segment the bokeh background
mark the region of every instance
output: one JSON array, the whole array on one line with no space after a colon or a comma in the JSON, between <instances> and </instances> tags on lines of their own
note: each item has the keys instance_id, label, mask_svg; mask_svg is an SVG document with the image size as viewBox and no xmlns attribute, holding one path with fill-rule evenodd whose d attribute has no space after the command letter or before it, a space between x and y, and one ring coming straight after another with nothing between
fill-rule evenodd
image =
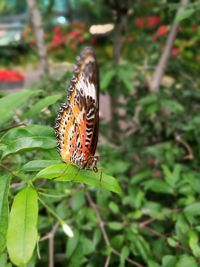
<instances>
[{"instance_id":1,"label":"bokeh background","mask_svg":"<svg viewBox=\"0 0 200 267\"><path fill-rule=\"evenodd\" d=\"M9 197L10 206L13 198L33 177L36 172L49 165L61 161L55 147L55 136L52 129L60 104L66 101L66 95L76 58L85 46L93 46L96 52L100 71L100 126L97 153L99 157L98 168L118 179L123 191L121 195L116 194L99 187L88 187L84 189L78 184L70 182L63 183L41 180L37 182L37 187L47 206L40 205L38 228L40 239L38 245L26 266L107 267L125 266L152 267L200 267L200 245L199 241L200 229L200 96L200 1L182 0L178 1L102 0L26 0L0 0L0 129L1 175L8 171L12 176ZM56 215L70 225L74 234L73 238L67 237L60 226ZM13 266L4 246L0 255L0 267Z\"/></svg>"}]
</instances>

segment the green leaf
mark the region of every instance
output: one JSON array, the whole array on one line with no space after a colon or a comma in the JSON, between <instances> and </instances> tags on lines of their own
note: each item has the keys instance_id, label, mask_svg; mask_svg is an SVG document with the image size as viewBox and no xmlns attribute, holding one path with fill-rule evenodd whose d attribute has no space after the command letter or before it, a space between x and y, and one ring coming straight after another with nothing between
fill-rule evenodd
<instances>
[{"instance_id":1,"label":"green leaf","mask_svg":"<svg viewBox=\"0 0 200 267\"><path fill-rule=\"evenodd\" d=\"M6 236L8 224L8 213L9 211L8 200L9 184L10 186L11 175L7 174L0 176L0 254L1 254L5 247L6 243Z\"/></svg>"},{"instance_id":2,"label":"green leaf","mask_svg":"<svg viewBox=\"0 0 200 267\"><path fill-rule=\"evenodd\" d=\"M179 260L177 264L176 263L175 267L198 267L198 265L194 257L190 256L185 254L186 255L182 255Z\"/></svg>"},{"instance_id":3,"label":"green leaf","mask_svg":"<svg viewBox=\"0 0 200 267\"><path fill-rule=\"evenodd\" d=\"M113 202L110 202L109 205L109 209L115 214L119 213L119 209L118 205Z\"/></svg>"},{"instance_id":4,"label":"green leaf","mask_svg":"<svg viewBox=\"0 0 200 267\"><path fill-rule=\"evenodd\" d=\"M192 229L189 233L189 245L195 257L199 258L200 256L200 251L199 240L198 233L196 231L192 231Z\"/></svg>"},{"instance_id":5,"label":"green leaf","mask_svg":"<svg viewBox=\"0 0 200 267\"><path fill-rule=\"evenodd\" d=\"M138 173L131 177L131 184L138 184L143 181L151 177L151 171L147 170L143 170L145 171L142 171Z\"/></svg>"},{"instance_id":6,"label":"green leaf","mask_svg":"<svg viewBox=\"0 0 200 267\"><path fill-rule=\"evenodd\" d=\"M12 264L10 263L8 263L8 258L7 253L3 253L1 254L0 252L0 267L12 267Z\"/></svg>"},{"instance_id":7,"label":"green leaf","mask_svg":"<svg viewBox=\"0 0 200 267\"><path fill-rule=\"evenodd\" d=\"M83 266L82 263L84 259L83 249L83 245L79 242L75 250L70 258L70 261L68 265L70 267L78 267Z\"/></svg>"},{"instance_id":8,"label":"green leaf","mask_svg":"<svg viewBox=\"0 0 200 267\"><path fill-rule=\"evenodd\" d=\"M150 247L146 240L141 236L137 234L133 234L132 232L129 232L127 238L132 242L130 243L134 246L131 249L133 253L133 254L138 253L142 257L145 262L148 262L149 258L151 258L151 252Z\"/></svg>"},{"instance_id":9,"label":"green leaf","mask_svg":"<svg viewBox=\"0 0 200 267\"><path fill-rule=\"evenodd\" d=\"M10 130L5 134L2 136L1 141L2 142L6 144L12 143L14 139L25 137L34 137L38 136L51 137L55 137L54 129L48 126L40 125L27 125L29 126L14 128Z\"/></svg>"},{"instance_id":10,"label":"green leaf","mask_svg":"<svg viewBox=\"0 0 200 267\"><path fill-rule=\"evenodd\" d=\"M184 213L189 221L191 221L192 217L199 216L200 214L200 202L195 202L197 203L194 203L190 205L185 208L184 209Z\"/></svg>"},{"instance_id":11,"label":"green leaf","mask_svg":"<svg viewBox=\"0 0 200 267\"><path fill-rule=\"evenodd\" d=\"M162 180L155 179L145 182L144 186L145 190L150 190L154 192L170 194L173 194L173 189L167 184L163 181Z\"/></svg>"},{"instance_id":12,"label":"green leaf","mask_svg":"<svg viewBox=\"0 0 200 267\"><path fill-rule=\"evenodd\" d=\"M83 246L83 254L86 255L92 254L95 250L95 248L94 244L90 239L85 237L86 236L81 236L81 242Z\"/></svg>"},{"instance_id":13,"label":"green leaf","mask_svg":"<svg viewBox=\"0 0 200 267\"><path fill-rule=\"evenodd\" d=\"M155 94L150 94L142 98L138 101L138 105L139 104L144 106L152 104L157 103L158 99L157 95Z\"/></svg>"},{"instance_id":14,"label":"green leaf","mask_svg":"<svg viewBox=\"0 0 200 267\"><path fill-rule=\"evenodd\" d=\"M121 234L117 235L118 234L111 236L112 240L111 238L111 246L116 249L119 250L120 250L124 242L125 237L123 236L125 235L119 235Z\"/></svg>"},{"instance_id":15,"label":"green leaf","mask_svg":"<svg viewBox=\"0 0 200 267\"><path fill-rule=\"evenodd\" d=\"M4 158L10 155L23 152L25 151L34 150L38 148L43 149L50 149L55 148L56 144L56 142L55 138L40 136L36 137L29 137L19 138L8 144L3 150L2 158Z\"/></svg>"},{"instance_id":16,"label":"green leaf","mask_svg":"<svg viewBox=\"0 0 200 267\"><path fill-rule=\"evenodd\" d=\"M60 163L60 160L34 160L30 161L23 166L21 170L24 171L38 171L51 165L55 164Z\"/></svg>"},{"instance_id":17,"label":"green leaf","mask_svg":"<svg viewBox=\"0 0 200 267\"><path fill-rule=\"evenodd\" d=\"M170 255L165 255L162 259L162 267L172 267L176 266L177 260L178 259L174 256Z\"/></svg>"},{"instance_id":18,"label":"green leaf","mask_svg":"<svg viewBox=\"0 0 200 267\"><path fill-rule=\"evenodd\" d=\"M113 230L118 230L116 231L123 229L124 227L123 223L117 222L110 222L107 224L109 228Z\"/></svg>"},{"instance_id":19,"label":"green leaf","mask_svg":"<svg viewBox=\"0 0 200 267\"><path fill-rule=\"evenodd\" d=\"M38 207L37 192L33 189L29 187L26 187L15 196L11 209L9 221L8 231L7 238L7 245L9 256L12 262L18 266L21 265L25 265L29 261L31 257L36 244L37 238L37 227L36 229L38 214Z\"/></svg>"},{"instance_id":20,"label":"green leaf","mask_svg":"<svg viewBox=\"0 0 200 267\"><path fill-rule=\"evenodd\" d=\"M131 70L127 69L124 69L124 66L122 66L119 68L118 75L120 79L123 83L128 91L131 91L133 88L133 72L131 68Z\"/></svg>"},{"instance_id":21,"label":"green leaf","mask_svg":"<svg viewBox=\"0 0 200 267\"><path fill-rule=\"evenodd\" d=\"M184 107L177 101L170 99L162 99L161 102L161 106L163 109L168 111L168 112L176 114L177 113L182 112L184 111Z\"/></svg>"},{"instance_id":22,"label":"green leaf","mask_svg":"<svg viewBox=\"0 0 200 267\"><path fill-rule=\"evenodd\" d=\"M181 165L180 164L176 164L174 167L174 171L173 169L172 173L167 165L162 165L162 169L165 176L166 177L164 177L166 181L170 186L174 188L180 177L181 167Z\"/></svg>"},{"instance_id":23,"label":"green leaf","mask_svg":"<svg viewBox=\"0 0 200 267\"><path fill-rule=\"evenodd\" d=\"M34 105L30 108L28 112L25 113L23 117L26 118L31 118L35 117L38 113L40 113L42 109L51 105L58 101L62 96L61 94L56 94L58 95L54 95L48 96L40 100Z\"/></svg>"},{"instance_id":24,"label":"green leaf","mask_svg":"<svg viewBox=\"0 0 200 267\"><path fill-rule=\"evenodd\" d=\"M172 247L176 247L177 245L177 241L171 237L168 237L167 240L168 244Z\"/></svg>"},{"instance_id":25,"label":"green leaf","mask_svg":"<svg viewBox=\"0 0 200 267\"><path fill-rule=\"evenodd\" d=\"M58 164L52 165L40 171L35 177L36 178L56 179L56 181L71 181L75 182L82 183L92 186L99 186L113 192L121 194L123 192L122 191L117 180L113 177L101 172L102 171L95 172L91 170L79 169L75 166L69 164L63 163Z\"/></svg>"},{"instance_id":26,"label":"green leaf","mask_svg":"<svg viewBox=\"0 0 200 267\"><path fill-rule=\"evenodd\" d=\"M186 9L178 13L176 17L175 21L178 23L192 16L195 11L195 10L191 8L189 9L190 8Z\"/></svg>"},{"instance_id":27,"label":"green leaf","mask_svg":"<svg viewBox=\"0 0 200 267\"><path fill-rule=\"evenodd\" d=\"M74 230L74 237L72 238L68 238L67 241L67 245L66 254L67 258L70 258L71 256L75 250L78 244L79 240L79 232L76 230Z\"/></svg>"},{"instance_id":28,"label":"green leaf","mask_svg":"<svg viewBox=\"0 0 200 267\"><path fill-rule=\"evenodd\" d=\"M38 94L39 91L28 90L24 90L16 93L13 93L4 97L0 98L0 116L1 120L0 121L0 125L2 125L10 119L13 115L16 109L16 108L20 107L20 108L25 104L27 104L27 100L32 96L36 94Z\"/></svg>"},{"instance_id":29,"label":"green leaf","mask_svg":"<svg viewBox=\"0 0 200 267\"><path fill-rule=\"evenodd\" d=\"M176 222L175 227L177 239L182 243L183 243L187 242L188 236L184 233L188 233L190 229L190 228L184 215L185 214L182 214L178 216Z\"/></svg>"},{"instance_id":30,"label":"green leaf","mask_svg":"<svg viewBox=\"0 0 200 267\"><path fill-rule=\"evenodd\" d=\"M111 70L107 70L102 76L101 82L101 86L100 88L105 91L107 89L113 78L116 74L116 70L114 69L109 69Z\"/></svg>"},{"instance_id":31,"label":"green leaf","mask_svg":"<svg viewBox=\"0 0 200 267\"><path fill-rule=\"evenodd\" d=\"M129 252L129 248L126 246L125 245L122 249L121 253L120 254L120 263L119 267L125 267L125 263L127 256L128 258Z\"/></svg>"},{"instance_id":32,"label":"green leaf","mask_svg":"<svg viewBox=\"0 0 200 267\"><path fill-rule=\"evenodd\" d=\"M85 203L85 196L83 191L81 192L80 192L73 197L71 204L72 210L77 211L84 207Z\"/></svg>"},{"instance_id":33,"label":"green leaf","mask_svg":"<svg viewBox=\"0 0 200 267\"><path fill-rule=\"evenodd\" d=\"M148 267L160 267L160 264L159 264L153 260L151 260L151 259L147 261L148 265Z\"/></svg>"}]
</instances>

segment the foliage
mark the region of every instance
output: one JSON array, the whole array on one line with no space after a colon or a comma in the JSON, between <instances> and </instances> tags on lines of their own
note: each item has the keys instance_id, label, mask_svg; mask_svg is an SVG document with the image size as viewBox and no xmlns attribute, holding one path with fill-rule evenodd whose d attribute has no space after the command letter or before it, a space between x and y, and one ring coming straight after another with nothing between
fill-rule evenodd
<instances>
[{"instance_id":1,"label":"foliage","mask_svg":"<svg viewBox=\"0 0 200 267\"><path fill-rule=\"evenodd\" d=\"M99 171L95 173L89 170L79 170L74 166L62 163L55 147L55 136L52 128L61 100L66 98L66 76L58 78L46 77L31 89L3 96L0 100L0 118L1 132L0 149L1 153L0 202L0 265L10 267L11 263L21 266L48 266L50 248L46 245L54 241L54 260L56 265L73 267L83 266L92 267L105 266L105 262L110 258L109 266L133 266L168 267L199 266L200 250L199 239L200 225L199 221L200 211L199 149L200 145L199 132L199 83L199 18L192 12L179 17L181 24L158 95L148 91L148 81L160 56L172 23L177 6L161 1L155 8L155 1L145 1L142 6L137 1L133 4L134 16L130 17L127 31L123 39L123 52L119 66L112 61L112 48L109 41L102 49L97 45L97 54L100 64L102 93L107 92L113 99L122 98L117 107L123 111L118 116L117 143L113 137L115 130L112 123L106 123L102 120L100 124L100 139L106 140L97 147L100 154ZM10 215L8 218L8 204L10 208ZM190 4L188 9L194 8ZM4 238L7 231L7 240Z\"/></svg>"}]
</instances>

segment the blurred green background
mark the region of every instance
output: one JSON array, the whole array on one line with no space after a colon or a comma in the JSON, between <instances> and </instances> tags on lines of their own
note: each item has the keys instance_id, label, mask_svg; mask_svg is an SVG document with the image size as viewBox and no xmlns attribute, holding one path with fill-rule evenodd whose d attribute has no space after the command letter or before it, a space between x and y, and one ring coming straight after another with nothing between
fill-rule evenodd
<instances>
[{"instance_id":1,"label":"blurred green background","mask_svg":"<svg viewBox=\"0 0 200 267\"><path fill-rule=\"evenodd\" d=\"M33 184L42 200L39 205L38 232L38 244L29 258L24 266L107 267L123 266L154 267L200 267L200 165L200 24L200 1L182 1L152 0L147 1L93 0L32 1L0 0L0 157L0 266L14 266L11 254L6 248L6 234L8 223L7 208L11 206L16 195L27 184ZM100 120L99 141L97 149L99 169L116 178L122 188L123 194L116 194L102 187L87 186L83 188L80 183L68 182L59 182L42 179L34 180L35 175L46 167L62 161L55 147L56 142L53 127L61 103L66 101L66 95L76 57L85 46L93 46L96 52L100 71ZM71 226L74 238L67 237L59 223L61 219ZM38 27L44 34L37 39L37 18L34 22L34 12L39 12L43 23ZM35 10L30 9L31 2L36 4ZM157 78L157 86L153 85ZM41 56L45 50L45 57Z\"/></svg>"}]
</instances>

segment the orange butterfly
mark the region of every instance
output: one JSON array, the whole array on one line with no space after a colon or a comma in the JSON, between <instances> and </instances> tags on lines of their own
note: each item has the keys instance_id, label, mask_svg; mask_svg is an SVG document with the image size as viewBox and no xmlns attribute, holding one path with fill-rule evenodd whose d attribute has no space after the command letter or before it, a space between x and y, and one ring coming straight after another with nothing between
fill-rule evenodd
<instances>
[{"instance_id":1,"label":"orange butterfly","mask_svg":"<svg viewBox=\"0 0 200 267\"><path fill-rule=\"evenodd\" d=\"M80 169L87 168L92 168L96 170L97 157L94 156L98 139L99 117L99 76L98 67L94 50L90 47L86 47L78 57L70 87L68 88L67 102L62 105L59 111L55 126L56 136L58 141L57 146L58 149L63 161L74 164Z\"/></svg>"}]
</instances>

